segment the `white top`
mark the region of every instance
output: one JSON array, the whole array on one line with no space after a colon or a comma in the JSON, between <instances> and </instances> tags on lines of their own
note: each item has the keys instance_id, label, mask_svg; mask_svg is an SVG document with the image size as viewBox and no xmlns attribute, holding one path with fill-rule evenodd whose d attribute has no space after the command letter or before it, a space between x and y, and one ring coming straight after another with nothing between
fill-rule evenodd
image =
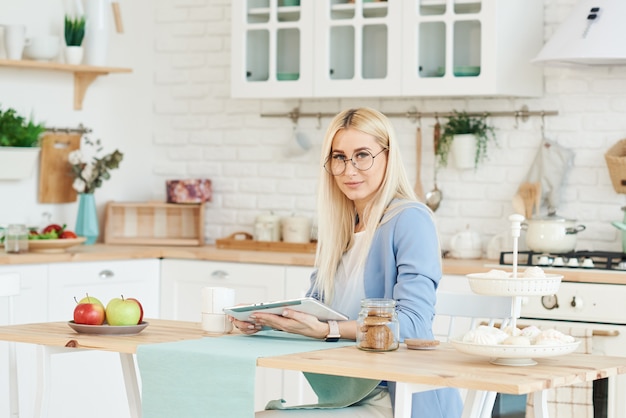
<instances>
[{"instance_id":1,"label":"white top","mask_svg":"<svg viewBox=\"0 0 626 418\"><path fill-rule=\"evenodd\" d=\"M361 300L365 298L364 279L364 267L357 265L359 257L363 250L365 232L357 232L354 236L354 244L351 249L344 254L338 268L335 278L334 297L330 307L346 315L351 319L357 319L361 308Z\"/></svg>"}]
</instances>

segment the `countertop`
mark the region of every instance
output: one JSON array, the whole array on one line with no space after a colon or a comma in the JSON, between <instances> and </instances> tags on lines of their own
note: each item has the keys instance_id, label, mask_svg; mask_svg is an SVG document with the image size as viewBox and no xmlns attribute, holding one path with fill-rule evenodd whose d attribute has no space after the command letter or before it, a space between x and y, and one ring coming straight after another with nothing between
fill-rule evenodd
<instances>
[{"instance_id":1,"label":"countertop","mask_svg":"<svg viewBox=\"0 0 626 418\"><path fill-rule=\"evenodd\" d=\"M0 251L0 266L9 265L35 264L65 262L78 262L162 258L231 262L288 265L313 267L315 254L309 253L261 251L219 249L213 245L209 245L193 247L140 246L96 244L91 246L78 246L61 253L38 253L32 252L17 254L8 254ZM575 268L545 268L546 273L556 273L565 275L563 281L617 284L626 284L626 271L606 271L593 269ZM499 266L497 260L443 258L443 270L445 275L464 275L469 273L484 272L494 269L510 270L510 266ZM520 271L526 268L520 266Z\"/></svg>"}]
</instances>

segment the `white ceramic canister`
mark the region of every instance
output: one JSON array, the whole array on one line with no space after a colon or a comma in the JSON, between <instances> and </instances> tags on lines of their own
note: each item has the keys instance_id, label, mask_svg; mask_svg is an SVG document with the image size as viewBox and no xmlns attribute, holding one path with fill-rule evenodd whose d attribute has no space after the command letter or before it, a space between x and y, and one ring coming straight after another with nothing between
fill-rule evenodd
<instances>
[{"instance_id":1,"label":"white ceramic canister","mask_svg":"<svg viewBox=\"0 0 626 418\"><path fill-rule=\"evenodd\" d=\"M264 214L257 216L255 220L254 237L256 241L280 241L281 237L281 219L278 215L274 215L272 212L268 214Z\"/></svg>"},{"instance_id":2,"label":"white ceramic canister","mask_svg":"<svg viewBox=\"0 0 626 418\"><path fill-rule=\"evenodd\" d=\"M456 234L452 237L450 242L452 257L464 259L476 259L482 257L482 240L480 234L471 230L468 224L465 231Z\"/></svg>"},{"instance_id":3,"label":"white ceramic canister","mask_svg":"<svg viewBox=\"0 0 626 418\"><path fill-rule=\"evenodd\" d=\"M301 216L292 216L290 217L286 217L282 219L282 237L284 242L297 243L309 243L311 240L312 222L310 218Z\"/></svg>"}]
</instances>

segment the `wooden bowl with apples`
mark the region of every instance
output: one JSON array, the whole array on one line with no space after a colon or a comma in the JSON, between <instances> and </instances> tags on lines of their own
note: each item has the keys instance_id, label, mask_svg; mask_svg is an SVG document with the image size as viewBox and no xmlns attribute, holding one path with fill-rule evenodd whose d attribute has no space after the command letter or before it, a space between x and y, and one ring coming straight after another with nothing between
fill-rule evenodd
<instances>
[{"instance_id":1,"label":"wooden bowl with apples","mask_svg":"<svg viewBox=\"0 0 626 418\"><path fill-rule=\"evenodd\" d=\"M143 321L143 308L140 302L134 298L124 298L123 294L120 298L114 298L109 301L106 306L98 299L92 296L87 295L78 301L73 314L73 321L68 321L68 325L77 332L89 334L114 335L130 335L137 334L144 330L150 323Z\"/></svg>"}]
</instances>

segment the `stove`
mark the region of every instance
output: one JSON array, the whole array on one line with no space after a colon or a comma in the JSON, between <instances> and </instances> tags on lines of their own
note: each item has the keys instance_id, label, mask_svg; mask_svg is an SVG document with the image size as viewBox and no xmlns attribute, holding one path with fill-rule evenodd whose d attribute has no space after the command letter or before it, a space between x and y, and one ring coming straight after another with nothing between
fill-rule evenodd
<instances>
[{"instance_id":1,"label":"stove","mask_svg":"<svg viewBox=\"0 0 626 418\"><path fill-rule=\"evenodd\" d=\"M590 269L613 270L622 270L626 271L626 253L601 251L577 251L561 254L541 253L530 251L518 251L518 266L533 266L557 268L560 267ZM512 265L514 252L501 252L499 261L500 265Z\"/></svg>"}]
</instances>

